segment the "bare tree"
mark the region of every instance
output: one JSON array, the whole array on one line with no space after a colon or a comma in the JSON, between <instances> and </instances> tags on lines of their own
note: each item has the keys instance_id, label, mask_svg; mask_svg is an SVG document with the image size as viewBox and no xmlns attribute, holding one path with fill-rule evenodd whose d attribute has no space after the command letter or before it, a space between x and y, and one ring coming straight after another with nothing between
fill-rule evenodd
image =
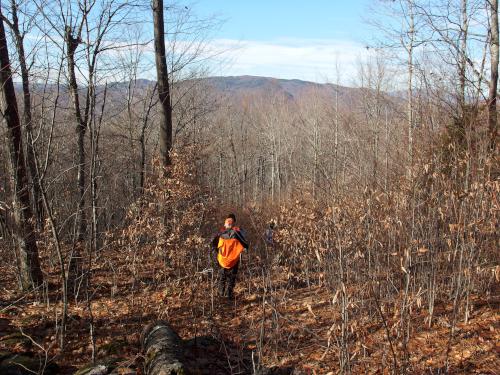
<instances>
[{"instance_id":1,"label":"bare tree","mask_svg":"<svg viewBox=\"0 0 500 375\"><path fill-rule=\"evenodd\" d=\"M499 57L499 36L498 13L498 0L488 0L490 15L490 45L491 73L489 89L488 106L488 121L490 136L490 150L496 150L496 139L498 130L497 121L497 107L496 103L497 99L498 75Z\"/></svg>"},{"instance_id":2,"label":"bare tree","mask_svg":"<svg viewBox=\"0 0 500 375\"><path fill-rule=\"evenodd\" d=\"M413 129L414 125L413 100L413 87L414 65L415 32L415 9L413 0L406 0L405 3L408 15L408 40L405 46L408 57L408 78L407 85L408 107L407 111L408 125L408 152L410 160L410 167L413 162Z\"/></svg>"},{"instance_id":3,"label":"bare tree","mask_svg":"<svg viewBox=\"0 0 500 375\"><path fill-rule=\"evenodd\" d=\"M27 175L25 167L25 159L23 149L22 135L17 103L14 88L3 20L0 20L0 84L2 89L0 91L2 116L8 128L8 145L10 157L11 176L14 197L15 233L19 252L18 256L20 264L20 278L23 290L39 286L43 281L33 223L33 216L30 201ZM1 9L0 10L0 18L3 19Z\"/></svg>"},{"instance_id":4,"label":"bare tree","mask_svg":"<svg viewBox=\"0 0 500 375\"><path fill-rule=\"evenodd\" d=\"M32 202L37 225L40 229L43 224L43 206L34 157L34 144L31 97L29 73L29 67L27 61L27 56L25 50L25 44L24 39L30 29L21 29L19 15L19 0L10 0L10 6L11 20L4 16L2 17L4 21L9 27L13 35L21 74L23 97L23 124L26 130L26 159L31 182ZM27 27L31 27L35 17L25 15Z\"/></svg>"},{"instance_id":5,"label":"bare tree","mask_svg":"<svg viewBox=\"0 0 500 375\"><path fill-rule=\"evenodd\" d=\"M171 165L170 151L172 147L172 107L170 94L169 79L166 60L164 22L164 7L163 0L153 0L152 9L153 7L154 38L155 56L157 76L159 101L160 101L160 127L159 138L161 158L164 166Z\"/></svg>"},{"instance_id":6,"label":"bare tree","mask_svg":"<svg viewBox=\"0 0 500 375\"><path fill-rule=\"evenodd\" d=\"M69 79L69 88L71 95L76 123L77 145L78 148L77 179L78 190L79 194L75 219L76 237L77 241L82 241L86 230L85 213L84 209L85 203L85 193L86 175L85 162L86 158L85 151L85 135L87 128L87 122L82 113L80 105L79 91L76 76L76 69L75 54L78 47L82 40L81 35L85 20L86 14L84 14L79 25L75 28L68 24L65 25L64 39L66 44L67 64Z\"/></svg>"}]
</instances>

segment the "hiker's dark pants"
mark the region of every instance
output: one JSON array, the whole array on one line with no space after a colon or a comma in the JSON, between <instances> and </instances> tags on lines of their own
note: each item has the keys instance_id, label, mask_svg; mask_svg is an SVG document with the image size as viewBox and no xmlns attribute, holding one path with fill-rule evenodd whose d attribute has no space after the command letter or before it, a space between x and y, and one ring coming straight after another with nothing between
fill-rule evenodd
<instances>
[{"instance_id":1,"label":"hiker's dark pants","mask_svg":"<svg viewBox=\"0 0 500 375\"><path fill-rule=\"evenodd\" d=\"M232 268L228 269L221 267L219 271L219 294L222 296L232 297L234 296L233 292L236 281L239 264L239 260Z\"/></svg>"}]
</instances>

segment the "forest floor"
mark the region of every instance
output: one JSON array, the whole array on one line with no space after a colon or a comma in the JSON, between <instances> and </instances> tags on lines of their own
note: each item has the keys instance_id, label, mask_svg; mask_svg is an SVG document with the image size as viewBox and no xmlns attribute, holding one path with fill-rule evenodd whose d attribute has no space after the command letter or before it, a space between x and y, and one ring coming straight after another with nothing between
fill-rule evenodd
<instances>
[{"instance_id":1,"label":"forest floor","mask_svg":"<svg viewBox=\"0 0 500 375\"><path fill-rule=\"evenodd\" d=\"M206 270L189 276L178 275L175 269L154 270L155 263L141 265L142 273L135 278L128 276L112 277L108 265L95 269L92 281L94 293L91 302L95 336L97 361L115 361L119 367L118 373L141 373L140 332L145 325L157 319L167 320L185 341L189 368L196 374L252 374L256 370L271 374L334 374L339 372L340 312L338 298L325 287L313 286L303 282L291 283L285 271L278 266L270 267L265 278L259 265L250 266L244 258L235 292L235 301L229 301L215 297L212 273ZM448 357L449 373L464 374L500 374L500 302L497 283L493 296L473 296L469 302L473 308L467 324L460 315L451 338L451 318L453 307L450 303L436 303L432 327L427 326L427 309L414 307L411 316L411 337L407 347L409 373L442 374ZM92 350L89 333L89 308L83 297L69 305L65 351L61 352L56 343L55 334L61 313L60 295L49 292L49 301L33 302L34 295L23 295L16 291L15 274L3 271L0 275L0 362L7 353L28 353L43 367L46 361L55 363L57 368L47 367L47 373L73 373L90 361ZM400 369L403 356L402 339L397 337L397 310L387 302L383 307L388 329L376 311L369 314L355 314L361 309L374 308L355 298L357 290L348 290L351 300L347 339L352 373L377 374L392 373L395 365ZM114 269L127 269L125 257L117 252L113 257ZM50 290L58 290L56 270L50 276Z\"/></svg>"}]
</instances>

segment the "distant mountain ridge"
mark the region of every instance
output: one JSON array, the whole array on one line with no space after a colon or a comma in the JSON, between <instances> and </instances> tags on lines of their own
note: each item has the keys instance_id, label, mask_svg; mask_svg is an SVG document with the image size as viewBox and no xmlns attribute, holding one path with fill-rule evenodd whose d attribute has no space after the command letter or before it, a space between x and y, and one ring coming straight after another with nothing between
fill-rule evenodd
<instances>
[{"instance_id":1,"label":"distant mountain ridge","mask_svg":"<svg viewBox=\"0 0 500 375\"><path fill-rule=\"evenodd\" d=\"M337 91L341 97L349 94L353 94L359 91L359 89L337 85L329 83L319 83L297 79L283 79L268 77L242 75L244 76L216 76L201 79L219 91L227 93L239 94L265 92L270 93L282 93L291 98L297 98L315 91L316 92L328 95L334 95Z\"/></svg>"},{"instance_id":2,"label":"distant mountain ridge","mask_svg":"<svg viewBox=\"0 0 500 375\"><path fill-rule=\"evenodd\" d=\"M241 76L214 76L196 79L196 80L220 94L226 97L230 100L238 100L245 97L260 97L281 96L293 101L300 101L305 98L316 97L326 98L329 102L338 98L340 106L345 105L351 106L359 103L363 95L363 89L344 86L328 83L320 83L296 79L284 79L269 77L243 75ZM138 79L134 86L144 89L155 84L155 81L144 79ZM111 85L114 91L120 91L128 86L129 82L116 82ZM188 80L179 82L181 85L192 81Z\"/></svg>"},{"instance_id":3,"label":"distant mountain ridge","mask_svg":"<svg viewBox=\"0 0 500 375\"><path fill-rule=\"evenodd\" d=\"M343 86L330 83L320 83L296 79L284 79L269 77L244 75L240 76L215 76L193 79L216 91L213 93L222 95L231 101L237 101L246 97L260 97L264 98L275 97L284 97L291 101L313 100L317 98L326 99L330 104L338 100L340 106L353 108L359 105L367 93L367 89ZM108 94L112 97L116 95L121 96L128 88L131 82L125 81L108 83ZM134 85L135 89L146 90L154 85L156 81L140 78L135 81ZM22 92L22 86L20 82L15 82L16 92ZM35 91L43 91L43 84L34 84ZM393 99L402 97L393 93L385 93ZM179 81L181 86L194 80ZM99 85L97 91L102 92L105 85ZM85 90L84 86L80 85L80 89Z\"/></svg>"}]
</instances>

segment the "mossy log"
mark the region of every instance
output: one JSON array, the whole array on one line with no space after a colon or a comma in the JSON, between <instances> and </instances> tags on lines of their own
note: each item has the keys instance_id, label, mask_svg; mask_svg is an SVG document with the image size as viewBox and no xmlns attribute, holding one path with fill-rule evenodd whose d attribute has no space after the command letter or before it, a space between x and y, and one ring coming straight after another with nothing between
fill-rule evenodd
<instances>
[{"instance_id":1,"label":"mossy log","mask_svg":"<svg viewBox=\"0 0 500 375\"><path fill-rule=\"evenodd\" d=\"M124 359L112 356L101 359L96 363L92 364L88 364L80 368L74 375L105 375L113 373L118 367L118 363Z\"/></svg>"},{"instance_id":2,"label":"mossy log","mask_svg":"<svg viewBox=\"0 0 500 375\"><path fill-rule=\"evenodd\" d=\"M148 375L184 375L188 373L183 363L183 344L181 339L166 321L157 321L145 327L141 336L141 342L143 351L145 355L145 373Z\"/></svg>"}]
</instances>

